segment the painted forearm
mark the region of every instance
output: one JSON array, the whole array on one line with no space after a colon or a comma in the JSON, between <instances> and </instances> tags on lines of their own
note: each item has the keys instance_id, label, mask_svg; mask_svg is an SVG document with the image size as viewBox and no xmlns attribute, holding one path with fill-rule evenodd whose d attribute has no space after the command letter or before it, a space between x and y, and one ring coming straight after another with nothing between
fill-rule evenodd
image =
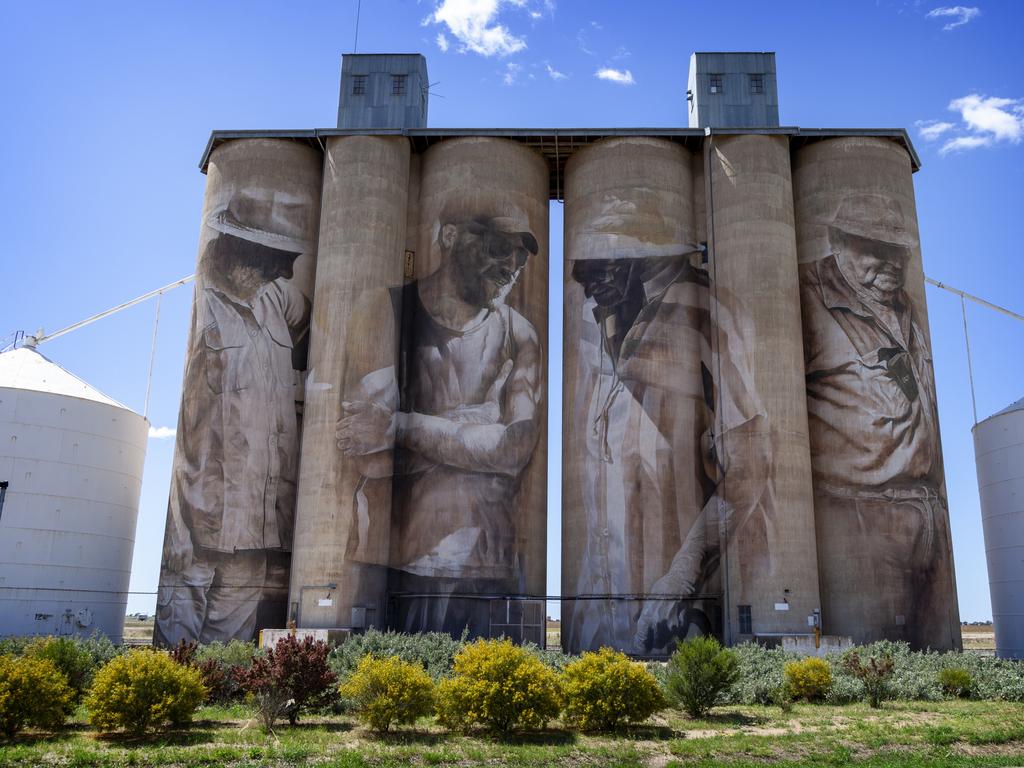
<instances>
[{"instance_id":1,"label":"painted forearm","mask_svg":"<svg viewBox=\"0 0 1024 768\"><path fill-rule=\"evenodd\" d=\"M399 445L414 451L435 462L470 471L517 475L527 463L536 439L536 430L532 421L520 421L509 425L460 423L441 417L415 413L398 414L396 433Z\"/></svg>"}]
</instances>

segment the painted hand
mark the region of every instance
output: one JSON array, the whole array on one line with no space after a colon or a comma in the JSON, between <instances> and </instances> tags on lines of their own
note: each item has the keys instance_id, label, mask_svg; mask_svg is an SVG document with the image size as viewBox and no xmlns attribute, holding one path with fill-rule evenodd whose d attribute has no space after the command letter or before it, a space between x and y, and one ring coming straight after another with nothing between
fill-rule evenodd
<instances>
[{"instance_id":1,"label":"painted hand","mask_svg":"<svg viewBox=\"0 0 1024 768\"><path fill-rule=\"evenodd\" d=\"M377 402L355 401L349 402L342 402L343 416L339 421L336 433L337 446L348 456L361 456L392 448L394 444L395 422L395 414L389 409Z\"/></svg>"},{"instance_id":2,"label":"painted hand","mask_svg":"<svg viewBox=\"0 0 1024 768\"><path fill-rule=\"evenodd\" d=\"M194 552L190 534L182 522L176 523L172 521L170 525L170 538L165 555L165 563L168 570L175 573L183 573L191 564Z\"/></svg>"},{"instance_id":3,"label":"painted hand","mask_svg":"<svg viewBox=\"0 0 1024 768\"><path fill-rule=\"evenodd\" d=\"M645 601L637 622L637 628L633 638L634 650L639 653L645 653L651 650L659 624L668 623L679 604L673 597L677 595L682 598L693 594L695 586L692 580L670 572L655 582L650 591L652 595L657 595L659 599L649 599Z\"/></svg>"}]
</instances>

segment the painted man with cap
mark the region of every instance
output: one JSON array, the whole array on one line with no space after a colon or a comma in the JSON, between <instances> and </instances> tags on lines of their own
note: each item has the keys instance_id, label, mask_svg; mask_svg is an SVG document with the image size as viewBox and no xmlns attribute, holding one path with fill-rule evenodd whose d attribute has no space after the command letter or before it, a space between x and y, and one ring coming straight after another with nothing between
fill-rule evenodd
<instances>
[{"instance_id":1,"label":"painted man with cap","mask_svg":"<svg viewBox=\"0 0 1024 768\"><path fill-rule=\"evenodd\" d=\"M292 347L308 328L309 301L291 280L296 257L313 249L303 238L312 201L280 193L245 190L234 195L227 206L209 216L203 233L207 240L200 262L200 281L191 332L170 497L156 630L157 640L171 645L184 638L203 642L252 639L268 573L276 557L291 550L298 457L298 431Z\"/></svg>"},{"instance_id":2,"label":"painted man with cap","mask_svg":"<svg viewBox=\"0 0 1024 768\"><path fill-rule=\"evenodd\" d=\"M828 632L852 636L859 642L882 637L907 640L916 646L948 647L953 640L949 626L952 568L932 363L923 323L903 285L917 242L899 202L877 194L848 195L827 227L830 255L800 267L809 422L815 486L824 615ZM865 585L868 579L876 586L851 593L850 584ZM871 617L877 617L878 626L870 626Z\"/></svg>"},{"instance_id":3,"label":"painted man with cap","mask_svg":"<svg viewBox=\"0 0 1024 768\"><path fill-rule=\"evenodd\" d=\"M347 394L337 432L339 448L347 459L354 460L366 482L357 492L356 509L367 483L393 482L390 592L400 595L393 623L402 631L445 631L458 635L467 627L472 637L487 633L489 601L478 597L523 593L522 571L516 547L516 501L521 475L533 455L540 434L543 396L540 340L531 323L504 300L532 255L538 253L538 243L521 218L443 214L437 232L440 265L435 272L391 292L391 300L379 303L374 328L396 328L398 363L367 372ZM357 560L368 531L357 523L360 538L351 548Z\"/></svg>"}]
</instances>

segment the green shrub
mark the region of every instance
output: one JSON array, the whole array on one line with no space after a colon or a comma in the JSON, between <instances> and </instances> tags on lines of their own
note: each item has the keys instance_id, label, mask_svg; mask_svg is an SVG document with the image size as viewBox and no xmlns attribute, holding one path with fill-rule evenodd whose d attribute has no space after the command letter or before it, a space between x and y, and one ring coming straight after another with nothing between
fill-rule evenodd
<instances>
[{"instance_id":1,"label":"green shrub","mask_svg":"<svg viewBox=\"0 0 1024 768\"><path fill-rule=\"evenodd\" d=\"M939 671L938 676L939 683L944 693L948 696L955 698L969 698L973 685L973 680L969 671L961 667L949 667Z\"/></svg>"},{"instance_id":2,"label":"green shrub","mask_svg":"<svg viewBox=\"0 0 1024 768\"><path fill-rule=\"evenodd\" d=\"M91 683L97 665L88 649L74 638L66 637L39 637L25 649L25 656L29 658L45 659L51 662L64 676L72 691L74 704L80 703Z\"/></svg>"},{"instance_id":3,"label":"green shrub","mask_svg":"<svg viewBox=\"0 0 1024 768\"><path fill-rule=\"evenodd\" d=\"M825 699L832 685L832 679L831 668L826 660L814 657L809 657L804 659L787 663L784 668L786 683L794 698L798 700L815 701L820 701Z\"/></svg>"},{"instance_id":4,"label":"green shrub","mask_svg":"<svg viewBox=\"0 0 1024 768\"><path fill-rule=\"evenodd\" d=\"M454 729L464 729L476 723L500 732L521 728L541 727L559 715L562 695L557 675L530 652L514 645L508 640L480 640L464 646L454 659L455 677L442 680L437 689L437 719L443 726Z\"/></svg>"},{"instance_id":5,"label":"green shrub","mask_svg":"<svg viewBox=\"0 0 1024 768\"><path fill-rule=\"evenodd\" d=\"M465 644L464 640L457 640L445 633L408 634L397 632L383 632L370 628L363 634L350 636L331 651L329 662L331 668L342 680L351 675L365 656L384 657L392 656L424 668L434 681L451 674L455 657Z\"/></svg>"},{"instance_id":6,"label":"green shrub","mask_svg":"<svg viewBox=\"0 0 1024 768\"><path fill-rule=\"evenodd\" d=\"M852 649L843 656L842 667L845 672L861 682L871 708L880 708L882 699L888 694L888 684L894 673L894 661L891 655L884 653L878 656L868 656L862 659L860 652L856 649Z\"/></svg>"},{"instance_id":7,"label":"green shrub","mask_svg":"<svg viewBox=\"0 0 1024 768\"><path fill-rule=\"evenodd\" d=\"M0 656L0 736L10 738L26 726L47 730L54 730L62 726L73 709L73 693L64 676L50 660L42 658Z\"/></svg>"},{"instance_id":8,"label":"green shrub","mask_svg":"<svg viewBox=\"0 0 1024 768\"><path fill-rule=\"evenodd\" d=\"M694 718L706 715L728 692L738 679L739 669L737 658L731 650L723 648L713 636L702 636L679 642L667 665L666 687L670 701Z\"/></svg>"},{"instance_id":9,"label":"green shrub","mask_svg":"<svg viewBox=\"0 0 1024 768\"><path fill-rule=\"evenodd\" d=\"M86 700L90 721L98 730L105 731L123 729L137 736L149 730L187 723L206 696L199 671L194 668L175 663L167 653L151 649L137 649L114 659L96 673L94 681Z\"/></svg>"},{"instance_id":10,"label":"green shrub","mask_svg":"<svg viewBox=\"0 0 1024 768\"><path fill-rule=\"evenodd\" d=\"M352 702L353 707L362 721L378 732L386 732L392 724L412 724L417 718L429 715L433 711L434 685L432 680L420 666L402 660L394 656L381 658L366 656L361 661L354 672L340 688L341 695Z\"/></svg>"},{"instance_id":11,"label":"green shrub","mask_svg":"<svg viewBox=\"0 0 1024 768\"><path fill-rule=\"evenodd\" d=\"M655 678L639 663L630 661L625 655L606 647L595 653L589 652L566 666L562 676L562 684L565 701L564 720L585 730L610 730L624 722L641 723L667 704Z\"/></svg>"}]
</instances>

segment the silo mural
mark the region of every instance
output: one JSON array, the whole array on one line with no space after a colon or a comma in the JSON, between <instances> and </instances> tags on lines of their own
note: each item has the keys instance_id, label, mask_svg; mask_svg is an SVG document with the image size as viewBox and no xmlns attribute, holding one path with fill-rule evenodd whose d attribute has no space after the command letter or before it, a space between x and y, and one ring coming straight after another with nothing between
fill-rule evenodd
<instances>
[{"instance_id":1,"label":"silo mural","mask_svg":"<svg viewBox=\"0 0 1024 768\"><path fill-rule=\"evenodd\" d=\"M156 640L171 645L184 638L205 642L252 638L257 627L283 624L298 472L300 417L314 265L321 179L320 154L310 148L282 140L252 139L229 143L217 149L211 158L200 240L196 289L170 493L157 610Z\"/></svg>"},{"instance_id":2,"label":"silo mural","mask_svg":"<svg viewBox=\"0 0 1024 768\"><path fill-rule=\"evenodd\" d=\"M395 373L400 342L401 320L391 296L401 291L410 193L415 187L408 140L402 137L346 136L329 138L326 147L323 198L304 423L302 461L295 534L296 550L303 553L292 564L289 617L303 627L384 627L387 569L389 564L394 435ZM385 434L361 433L357 444L350 435L356 413L375 427L382 423Z\"/></svg>"},{"instance_id":3,"label":"silo mural","mask_svg":"<svg viewBox=\"0 0 1024 768\"><path fill-rule=\"evenodd\" d=\"M797 262L789 142L786 137L766 135L713 136L705 141L705 187L712 214L708 226L710 236L713 318L717 318L713 372L719 393L721 421L715 424L717 462L721 467L716 485L726 540L722 555L729 615L724 634L730 644L756 635L809 634L808 618L820 609L806 403L804 393Z\"/></svg>"},{"instance_id":4,"label":"silo mural","mask_svg":"<svg viewBox=\"0 0 1024 768\"><path fill-rule=\"evenodd\" d=\"M915 648L949 649L961 645L932 364L910 162L907 153L893 142L871 137L843 137L810 144L795 153L794 170L807 393L823 615L827 630L865 643L881 638L908 640Z\"/></svg>"},{"instance_id":5,"label":"silo mural","mask_svg":"<svg viewBox=\"0 0 1024 768\"><path fill-rule=\"evenodd\" d=\"M768 514L765 467L770 460L770 440L760 437L765 417L750 384L747 317L725 289L712 291L703 247L695 242L690 152L668 141L643 138L606 139L572 157L567 170L566 219L566 382L563 508L563 593L571 597L564 611L566 649L573 653L606 645L641 655L661 655L671 651L677 638L704 633L722 634L720 526L746 527L751 519ZM744 482L723 483L726 472ZM726 457L726 434L734 455Z\"/></svg>"},{"instance_id":6,"label":"silo mural","mask_svg":"<svg viewBox=\"0 0 1024 768\"><path fill-rule=\"evenodd\" d=\"M419 245L414 278L393 294L393 304L402 306L399 363L390 371L370 371L359 389L377 389L400 413L392 432L395 443L389 589L392 627L406 631L441 631L487 635L509 618L491 617L492 601L502 597L545 594L545 389L544 349L547 321L547 165L539 154L512 141L469 137L431 147L423 156L419 205ZM366 408L362 393L354 393L338 430L341 449L351 457L365 452L367 435L382 437L388 427Z\"/></svg>"},{"instance_id":7,"label":"silo mural","mask_svg":"<svg viewBox=\"0 0 1024 768\"><path fill-rule=\"evenodd\" d=\"M492 616L493 604L503 598L545 594L545 346L547 318L547 165L537 153L511 141L473 138L440 143L411 162L406 139L342 136L329 144L328 176L317 283L312 372L308 386L311 414L305 440L297 538L314 556L294 565L291 599L301 626L388 626L405 631L441 631L488 636L501 621Z\"/></svg>"}]
</instances>

